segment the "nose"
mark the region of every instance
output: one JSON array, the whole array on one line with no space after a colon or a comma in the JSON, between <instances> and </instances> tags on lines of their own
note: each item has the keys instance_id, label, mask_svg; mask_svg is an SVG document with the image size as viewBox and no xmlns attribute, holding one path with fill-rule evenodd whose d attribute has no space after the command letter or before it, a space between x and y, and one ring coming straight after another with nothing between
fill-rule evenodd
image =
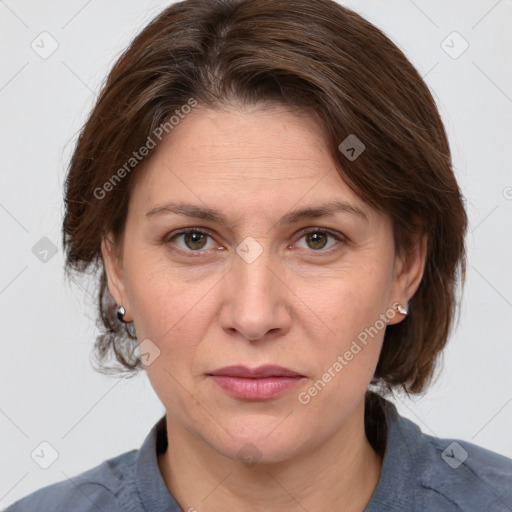
<instances>
[{"instance_id":1,"label":"nose","mask_svg":"<svg viewBox=\"0 0 512 512\"><path fill-rule=\"evenodd\" d=\"M220 315L220 321L222 329L233 337L238 334L241 338L251 341L255 341L278 337L284 335L291 328L290 299L291 291L286 285L285 278L279 270L279 263L272 260L269 250L264 250L253 262L237 255L234 258L233 267L224 280L224 287L222 309Z\"/></svg>"}]
</instances>

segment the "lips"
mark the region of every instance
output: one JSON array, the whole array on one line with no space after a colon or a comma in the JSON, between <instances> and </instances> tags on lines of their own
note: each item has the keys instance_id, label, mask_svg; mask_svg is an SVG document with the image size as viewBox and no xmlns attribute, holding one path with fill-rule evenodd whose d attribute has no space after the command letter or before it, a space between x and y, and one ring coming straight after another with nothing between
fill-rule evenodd
<instances>
[{"instance_id":1,"label":"lips","mask_svg":"<svg viewBox=\"0 0 512 512\"><path fill-rule=\"evenodd\" d=\"M277 396L294 387L306 377L290 369L274 365L265 365L255 368L248 368L244 366L230 366L219 369L212 372L207 375L218 387L231 396L244 400L266 400Z\"/></svg>"},{"instance_id":2,"label":"lips","mask_svg":"<svg viewBox=\"0 0 512 512\"><path fill-rule=\"evenodd\" d=\"M301 377L303 376L289 369L275 365L266 365L255 368L248 368L244 366L229 366L213 371L207 375L224 376L248 378L258 379L256 378L279 377Z\"/></svg>"}]
</instances>

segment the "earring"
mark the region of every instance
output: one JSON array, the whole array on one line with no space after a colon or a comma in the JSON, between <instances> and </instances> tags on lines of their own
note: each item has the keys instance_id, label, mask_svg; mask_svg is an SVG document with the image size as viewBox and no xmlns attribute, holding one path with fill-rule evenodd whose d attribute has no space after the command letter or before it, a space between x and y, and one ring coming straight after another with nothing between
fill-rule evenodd
<instances>
[{"instance_id":1,"label":"earring","mask_svg":"<svg viewBox=\"0 0 512 512\"><path fill-rule=\"evenodd\" d=\"M125 323L124 316L126 312L125 308L121 305L116 307L116 314L119 321Z\"/></svg>"},{"instance_id":2,"label":"earring","mask_svg":"<svg viewBox=\"0 0 512 512\"><path fill-rule=\"evenodd\" d=\"M399 303L397 303L396 308L400 314L407 315L408 313L408 312L407 308L405 308Z\"/></svg>"}]
</instances>

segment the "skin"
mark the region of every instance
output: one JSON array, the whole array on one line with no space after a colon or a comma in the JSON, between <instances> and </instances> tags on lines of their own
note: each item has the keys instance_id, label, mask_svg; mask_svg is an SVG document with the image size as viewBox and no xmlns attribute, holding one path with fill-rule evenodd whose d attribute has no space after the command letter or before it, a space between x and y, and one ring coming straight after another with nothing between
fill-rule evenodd
<instances>
[{"instance_id":1,"label":"skin","mask_svg":"<svg viewBox=\"0 0 512 512\"><path fill-rule=\"evenodd\" d=\"M178 124L151 156L132 190L124 236L117 246L108 235L101 244L111 294L126 310L125 320L134 321L139 341L149 339L161 352L146 368L148 378L166 409L169 448L158 460L166 485L183 509L205 512L224 510L267 511L362 511L378 483L383 459L370 446L364 431L364 395L377 365L385 328L381 329L307 405L298 400L350 347L353 340L387 312L388 324L402 321L403 316L391 309L395 302L405 305L420 284L425 262L425 239L404 256L395 252L391 219L369 207L347 186L336 169L323 140L320 128L311 117L274 106L243 107L233 106L217 112L198 106ZM229 396L206 373L235 363L251 367L278 363L305 376L297 386L270 400L249 401ZM362 210L368 219L347 212L280 225L278 219L293 210L319 205L338 199ZM162 212L147 216L148 211L172 201L181 201L218 210L228 218L226 223ZM263 251L251 264L235 251L246 236L255 239ZM174 232L192 226L205 233L194 239ZM300 233L303 228L331 230L338 237ZM241 457L250 442L257 463L246 463Z\"/></svg>"}]
</instances>

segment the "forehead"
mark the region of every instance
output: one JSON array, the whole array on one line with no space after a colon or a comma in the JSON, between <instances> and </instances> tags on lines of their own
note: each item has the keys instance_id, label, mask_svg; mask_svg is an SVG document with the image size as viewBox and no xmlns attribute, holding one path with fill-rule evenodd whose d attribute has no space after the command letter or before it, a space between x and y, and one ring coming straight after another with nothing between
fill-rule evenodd
<instances>
[{"instance_id":1,"label":"forehead","mask_svg":"<svg viewBox=\"0 0 512 512\"><path fill-rule=\"evenodd\" d=\"M291 111L282 107L269 106L215 111L198 106L176 126L157 150L154 160L167 160L171 157L174 163L189 166L203 178L222 178L222 170L246 177L269 179L273 177L294 179L303 176L305 172L311 176L319 173L318 164L332 166L323 138L320 127L313 117L304 113ZM216 172L205 172L213 167Z\"/></svg>"},{"instance_id":2,"label":"forehead","mask_svg":"<svg viewBox=\"0 0 512 512\"><path fill-rule=\"evenodd\" d=\"M180 201L227 210L233 206L263 211L287 209L298 203L307 205L336 200L350 201L353 206L368 210L368 206L354 193L342 179L325 143L321 128L312 116L278 107L229 109L221 111L208 110L199 106L177 124L151 156L137 181L132 198L140 208L150 209L169 201Z\"/></svg>"}]
</instances>

